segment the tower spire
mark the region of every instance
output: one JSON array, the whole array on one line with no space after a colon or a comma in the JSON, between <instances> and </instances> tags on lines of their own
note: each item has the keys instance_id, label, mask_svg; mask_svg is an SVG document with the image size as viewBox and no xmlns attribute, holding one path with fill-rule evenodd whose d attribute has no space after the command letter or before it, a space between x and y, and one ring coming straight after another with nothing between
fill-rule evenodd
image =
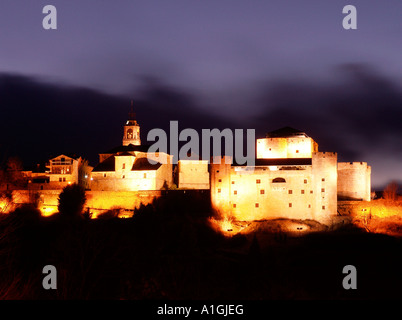
<instances>
[{"instance_id":1,"label":"tower spire","mask_svg":"<svg viewBox=\"0 0 402 320\"><path fill-rule=\"evenodd\" d=\"M133 108L133 100L131 100L131 106L129 114L129 120L135 120L136 116L136 115Z\"/></svg>"}]
</instances>

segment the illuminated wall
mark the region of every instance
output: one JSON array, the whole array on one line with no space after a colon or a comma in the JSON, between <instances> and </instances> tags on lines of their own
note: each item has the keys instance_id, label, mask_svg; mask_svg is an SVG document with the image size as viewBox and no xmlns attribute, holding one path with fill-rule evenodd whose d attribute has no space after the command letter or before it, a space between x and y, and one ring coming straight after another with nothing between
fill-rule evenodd
<instances>
[{"instance_id":1,"label":"illuminated wall","mask_svg":"<svg viewBox=\"0 0 402 320\"><path fill-rule=\"evenodd\" d=\"M315 219L319 221L324 221L331 216L337 215L337 153L333 152L315 152L312 157L312 180L315 197L314 198L313 207L315 214Z\"/></svg>"},{"instance_id":2,"label":"illuminated wall","mask_svg":"<svg viewBox=\"0 0 402 320\"><path fill-rule=\"evenodd\" d=\"M218 157L214 157L214 160L212 164L210 164L211 169L210 170L211 200L212 208L223 216L231 215L230 187L231 169L231 157L221 157L218 164Z\"/></svg>"},{"instance_id":3,"label":"illuminated wall","mask_svg":"<svg viewBox=\"0 0 402 320\"><path fill-rule=\"evenodd\" d=\"M214 182L215 187L211 192L216 206L221 210L226 207L236 220L259 220L284 217L299 219L314 219L313 210L313 199L311 177L311 167L306 166L301 170L271 170L267 167L256 167L253 173L248 171L246 167L232 167L230 171L230 177L225 177L216 172L216 178Z\"/></svg>"},{"instance_id":4,"label":"illuminated wall","mask_svg":"<svg viewBox=\"0 0 402 320\"><path fill-rule=\"evenodd\" d=\"M92 181L91 182L90 189L96 191L127 191L150 190L157 190L156 185L156 170L148 171L132 171L124 173L111 171L112 172L93 172L91 177Z\"/></svg>"},{"instance_id":5,"label":"illuminated wall","mask_svg":"<svg viewBox=\"0 0 402 320\"><path fill-rule=\"evenodd\" d=\"M281 137L269 138L257 139L257 158L262 159L289 158L311 158L313 152L318 152L318 145L313 139L309 137L302 136L300 137Z\"/></svg>"},{"instance_id":6,"label":"illuminated wall","mask_svg":"<svg viewBox=\"0 0 402 320\"><path fill-rule=\"evenodd\" d=\"M114 170L96 171L92 171L90 189L96 191L128 191L151 190L159 190L171 187L173 183L172 164L172 156L162 153L152 153L136 152L132 154L117 154L114 156ZM147 159L147 158L163 162L159 167L139 170L132 170L134 162L138 159Z\"/></svg>"},{"instance_id":7,"label":"illuminated wall","mask_svg":"<svg viewBox=\"0 0 402 320\"><path fill-rule=\"evenodd\" d=\"M58 197L62 190L60 189L58 190L17 190L13 191L12 195L13 203L16 205L35 203L36 201L38 208L41 212L43 216L49 216L57 212L58 212Z\"/></svg>"},{"instance_id":8,"label":"illuminated wall","mask_svg":"<svg viewBox=\"0 0 402 320\"><path fill-rule=\"evenodd\" d=\"M209 189L210 185L209 181L208 162L207 160L179 160L178 163L178 188L193 189Z\"/></svg>"},{"instance_id":9,"label":"illuminated wall","mask_svg":"<svg viewBox=\"0 0 402 320\"><path fill-rule=\"evenodd\" d=\"M108 210L121 208L122 209L133 210L140 207L141 204L146 205L152 203L153 200L161 196L161 191L117 191L86 191L86 196L87 200L85 204L85 210L89 209L90 212L97 214ZM58 212L58 198L62 190L40 190L35 192L26 190L15 190L13 193L13 202L17 205L32 203L37 196L38 202L38 207L43 216L48 216Z\"/></svg>"},{"instance_id":10,"label":"illuminated wall","mask_svg":"<svg viewBox=\"0 0 402 320\"><path fill-rule=\"evenodd\" d=\"M338 165L338 195L340 200L361 200L370 201L371 197L371 167L365 162L339 162Z\"/></svg>"},{"instance_id":11,"label":"illuminated wall","mask_svg":"<svg viewBox=\"0 0 402 320\"><path fill-rule=\"evenodd\" d=\"M312 165L286 166L269 167L269 166L244 167L227 164L211 164L211 199L214 209L224 215L230 215L239 220L261 220L274 218L311 219L323 221L332 215L336 215L337 197L337 157L336 153L313 153L312 160Z\"/></svg>"},{"instance_id":12,"label":"illuminated wall","mask_svg":"<svg viewBox=\"0 0 402 320\"><path fill-rule=\"evenodd\" d=\"M89 208L90 212L96 213L113 209L119 208L129 210L137 209L142 205L152 204L153 200L161 196L161 191L121 191L117 192L113 191L86 191L87 201L84 208Z\"/></svg>"}]
</instances>

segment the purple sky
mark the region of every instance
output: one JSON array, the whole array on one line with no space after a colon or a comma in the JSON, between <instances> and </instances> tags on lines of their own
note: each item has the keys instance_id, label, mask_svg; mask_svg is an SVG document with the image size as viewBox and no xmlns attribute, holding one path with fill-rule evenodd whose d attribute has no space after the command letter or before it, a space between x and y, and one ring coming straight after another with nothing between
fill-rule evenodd
<instances>
[{"instance_id":1,"label":"purple sky","mask_svg":"<svg viewBox=\"0 0 402 320\"><path fill-rule=\"evenodd\" d=\"M339 149L350 143L360 158L351 160L367 161L373 165L373 182L380 185L392 178L402 180L401 150L402 138L396 124L387 132L388 117L377 129L375 111L382 108L382 97L394 96L385 105L401 119L401 109L402 73L402 4L401 0L378 1L293 1L215 0L193 1L186 0L100 1L57 1L1 0L0 5L0 74L17 75L53 85L89 88L102 93L136 98L154 81L171 90L188 95L197 101L195 107L208 114L226 118L237 124L268 131L276 129L279 124L292 125L311 134L329 135L325 130L335 130L340 136ZM298 123L296 118L287 123L280 111L319 114L326 120L343 107L336 100L338 89L344 92L351 88L350 94L342 97L341 102L351 96L359 106L356 110L365 115L364 102L369 101L371 130L379 130L384 142L373 143L361 135L367 135L369 128L360 132L358 126L359 115L353 115L347 128L327 123L326 127L308 127L308 121ZM58 13L58 30L44 30L42 26L42 8L49 3L57 7ZM358 30L347 30L342 29L342 7L348 4L356 5ZM376 90L376 82L383 88L376 104L370 102L374 99L370 94ZM79 117L82 107L71 106L69 111ZM152 128L152 119L142 119Z\"/></svg>"}]
</instances>

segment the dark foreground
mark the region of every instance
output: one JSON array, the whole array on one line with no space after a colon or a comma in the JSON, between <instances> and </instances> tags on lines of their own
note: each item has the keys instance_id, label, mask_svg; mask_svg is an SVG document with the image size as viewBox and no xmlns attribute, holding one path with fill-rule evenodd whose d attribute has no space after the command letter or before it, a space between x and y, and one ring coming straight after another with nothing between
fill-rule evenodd
<instances>
[{"instance_id":1,"label":"dark foreground","mask_svg":"<svg viewBox=\"0 0 402 320\"><path fill-rule=\"evenodd\" d=\"M316 232L297 237L291 235L259 231L253 234L225 237L209 225L209 208L178 202L180 198L169 201L140 209L132 219L120 219L106 216L100 219L93 220L59 214L49 218L42 218L36 210L31 208L22 208L0 220L0 299L121 299L206 300L223 299L227 300L302 299L402 299L402 274L402 239L368 232L349 225L334 231ZM57 290L46 290L41 286L44 275L41 271L45 265L54 265L57 270ZM357 270L357 290L345 290L341 283L345 276L342 272L344 265L354 265Z\"/></svg>"}]
</instances>

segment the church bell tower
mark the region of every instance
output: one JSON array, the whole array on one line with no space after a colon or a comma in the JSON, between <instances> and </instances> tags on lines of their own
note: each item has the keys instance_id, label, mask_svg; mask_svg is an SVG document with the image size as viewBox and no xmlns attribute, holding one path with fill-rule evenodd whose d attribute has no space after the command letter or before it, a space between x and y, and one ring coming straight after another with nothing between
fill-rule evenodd
<instances>
[{"instance_id":1,"label":"church bell tower","mask_svg":"<svg viewBox=\"0 0 402 320\"><path fill-rule=\"evenodd\" d=\"M125 124L124 127L123 146L126 146L130 144L137 145L141 145L140 134L140 127L136 120L136 116L133 110L133 101L131 101L131 110L130 110L128 119Z\"/></svg>"}]
</instances>

